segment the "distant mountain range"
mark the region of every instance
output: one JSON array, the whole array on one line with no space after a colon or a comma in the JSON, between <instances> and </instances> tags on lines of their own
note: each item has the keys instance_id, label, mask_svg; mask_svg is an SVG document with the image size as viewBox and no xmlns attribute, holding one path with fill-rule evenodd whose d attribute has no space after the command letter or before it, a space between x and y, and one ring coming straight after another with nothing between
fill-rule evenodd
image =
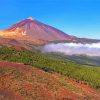
<instances>
[{"instance_id":1,"label":"distant mountain range","mask_svg":"<svg viewBox=\"0 0 100 100\"><path fill-rule=\"evenodd\" d=\"M0 45L7 45L11 46L10 45L23 47L24 45L24 47L31 44L32 45L42 45L44 44L54 42L52 43L65 42L71 42L80 43L78 42L83 43L91 43L100 42L100 40L92 39L83 38L79 38L74 36L69 35L53 27L42 23L36 20L31 17L28 18L17 23L13 25L7 29L3 30L0 31Z\"/></svg>"}]
</instances>

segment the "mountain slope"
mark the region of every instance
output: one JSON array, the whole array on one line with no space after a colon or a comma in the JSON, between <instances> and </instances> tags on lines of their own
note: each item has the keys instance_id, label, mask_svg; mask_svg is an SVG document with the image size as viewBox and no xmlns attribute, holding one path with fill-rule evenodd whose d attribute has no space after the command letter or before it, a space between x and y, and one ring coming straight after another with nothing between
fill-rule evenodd
<instances>
[{"instance_id":1,"label":"mountain slope","mask_svg":"<svg viewBox=\"0 0 100 100\"><path fill-rule=\"evenodd\" d=\"M81 64L95 66L100 66L100 57L97 56L96 58L96 56L94 57L83 55L68 55L64 57L70 60L74 61Z\"/></svg>"},{"instance_id":2,"label":"mountain slope","mask_svg":"<svg viewBox=\"0 0 100 100\"><path fill-rule=\"evenodd\" d=\"M26 65L14 63L8 62L0 61L0 100L99 100L100 96L99 92L83 84L79 83L76 82L72 80L67 78L62 75L55 73L48 73L36 68Z\"/></svg>"},{"instance_id":3,"label":"mountain slope","mask_svg":"<svg viewBox=\"0 0 100 100\"><path fill-rule=\"evenodd\" d=\"M68 38L72 38L72 37L57 29L52 27L39 22L38 21L31 18L27 18L29 19L22 20L22 21L15 24L9 28L1 32L1 36L5 37L18 39L25 40L29 40L37 42L39 41L40 42L44 41L45 42L52 41L61 40L59 41L63 40L66 40Z\"/></svg>"},{"instance_id":4,"label":"mountain slope","mask_svg":"<svg viewBox=\"0 0 100 100\"><path fill-rule=\"evenodd\" d=\"M94 88L99 89L100 89L99 87L100 83L100 67L86 65L82 65L71 61L67 59L49 54L43 54L38 51L30 52L32 51L23 50L19 51L18 49L18 51L13 48L2 47L4 48L0 48L0 60L4 60L14 62L22 63L34 66L46 71L47 72L56 72L69 77L70 78L76 79L79 83L79 81L83 81L83 83L87 84Z\"/></svg>"},{"instance_id":5,"label":"mountain slope","mask_svg":"<svg viewBox=\"0 0 100 100\"><path fill-rule=\"evenodd\" d=\"M69 35L55 28L48 25L42 23L30 17L30 18L23 20L13 25L9 28L5 30L1 31L0 32L0 37L4 38L15 39L19 41L21 40L22 41L28 41L33 43L34 44L39 44L39 45L48 43L52 42L56 43L54 42L75 42L88 43L99 42L100 40L88 39L82 38L78 38L74 36Z\"/></svg>"},{"instance_id":6,"label":"mountain slope","mask_svg":"<svg viewBox=\"0 0 100 100\"><path fill-rule=\"evenodd\" d=\"M38 21L31 18L27 18L29 19L26 19L22 21L17 23L6 30L7 31L12 31L16 32L16 31L20 33L22 35L26 35L27 36L28 35L33 37L31 38L34 38L39 39L39 38L43 40L51 40L49 41L56 40L66 40L67 37L71 37L70 36L59 30L50 26L44 24Z\"/></svg>"}]
</instances>

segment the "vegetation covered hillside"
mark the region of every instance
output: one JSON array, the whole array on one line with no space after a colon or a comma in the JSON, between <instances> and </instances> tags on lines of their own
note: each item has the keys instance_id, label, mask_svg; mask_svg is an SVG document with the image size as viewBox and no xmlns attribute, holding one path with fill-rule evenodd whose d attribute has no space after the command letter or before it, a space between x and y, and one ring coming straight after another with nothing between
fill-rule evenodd
<instances>
[{"instance_id":1,"label":"vegetation covered hillside","mask_svg":"<svg viewBox=\"0 0 100 100\"><path fill-rule=\"evenodd\" d=\"M14 48L13 48L4 47L0 48L0 60L4 60L12 62L23 63L26 65L31 65L44 70L44 71L52 73L55 72L60 73L62 75L66 76L71 79L75 79L77 82L81 82L99 90L100 88L100 67L95 67L83 65L78 64L69 60L63 59L59 57L53 55L47 54L43 54L38 51L31 52L31 51L24 50L20 51L15 50Z\"/></svg>"}]
</instances>

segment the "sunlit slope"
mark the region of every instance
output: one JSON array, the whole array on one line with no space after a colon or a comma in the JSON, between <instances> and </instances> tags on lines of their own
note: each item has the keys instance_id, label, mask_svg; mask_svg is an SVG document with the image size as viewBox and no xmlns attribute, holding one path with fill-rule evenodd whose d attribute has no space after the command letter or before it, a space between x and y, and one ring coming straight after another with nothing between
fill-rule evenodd
<instances>
[{"instance_id":1,"label":"sunlit slope","mask_svg":"<svg viewBox=\"0 0 100 100\"><path fill-rule=\"evenodd\" d=\"M42 70L35 68L31 66L20 64L8 62L2 61L0 61L0 100L64 100L62 99L71 100L85 100L87 97L88 99L89 100L93 99L94 100L99 100L100 96L99 92L91 88L90 87L85 85L81 82L80 83L76 82L76 81L64 76L53 72L51 73L45 72Z\"/></svg>"}]
</instances>

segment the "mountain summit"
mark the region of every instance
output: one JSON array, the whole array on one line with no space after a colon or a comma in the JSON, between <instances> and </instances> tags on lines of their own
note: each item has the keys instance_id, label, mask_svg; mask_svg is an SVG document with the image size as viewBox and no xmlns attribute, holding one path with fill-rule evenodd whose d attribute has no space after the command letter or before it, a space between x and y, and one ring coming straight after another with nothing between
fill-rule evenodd
<instances>
[{"instance_id":1,"label":"mountain summit","mask_svg":"<svg viewBox=\"0 0 100 100\"><path fill-rule=\"evenodd\" d=\"M34 44L44 44L52 42L77 42L85 43L90 42L88 43L94 42L98 42L98 40L89 39L79 38L78 38L74 36L69 35L53 27L42 23L36 20L31 17L30 17L26 19L19 22L18 22L7 29L2 31L0 31L0 35L2 38L6 38L18 40L19 42L19 40L23 41L22 40L26 41L31 42Z\"/></svg>"},{"instance_id":2,"label":"mountain summit","mask_svg":"<svg viewBox=\"0 0 100 100\"><path fill-rule=\"evenodd\" d=\"M29 17L26 19L35 20L33 19L35 18Z\"/></svg>"}]
</instances>

